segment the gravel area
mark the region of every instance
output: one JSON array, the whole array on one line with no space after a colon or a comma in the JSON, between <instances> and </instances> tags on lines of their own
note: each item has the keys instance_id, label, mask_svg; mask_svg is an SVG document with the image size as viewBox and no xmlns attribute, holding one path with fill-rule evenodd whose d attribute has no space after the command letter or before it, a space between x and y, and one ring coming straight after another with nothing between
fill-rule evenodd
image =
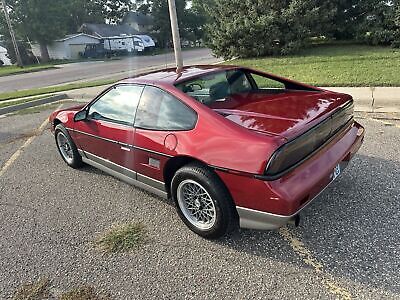
<instances>
[{"instance_id":1,"label":"gravel area","mask_svg":"<svg viewBox=\"0 0 400 300\"><path fill-rule=\"evenodd\" d=\"M9 299L22 284L49 277L53 289L63 292L80 285L89 285L110 294L113 299L328 299L346 298L333 287L340 287L354 298L367 299L400 299L400 228L399 224L400 158L399 154L400 128L389 126L361 115L360 121L367 129L365 144L346 171L302 214L302 224L297 228L288 226L293 240L289 240L280 232L261 232L241 230L229 237L218 241L203 240L187 229L176 214L173 204L126 184L91 167L75 170L67 167L57 153L51 133L47 129L35 139L0 179L0 299ZM142 222L146 227L150 239L135 252L122 254L103 254L94 247L93 240L113 224L124 222ZM17 137L39 126L50 112L44 111L33 115L13 116L0 119L0 166L24 143ZM313 265L310 260L321 264L321 269Z\"/></svg>"}]
</instances>

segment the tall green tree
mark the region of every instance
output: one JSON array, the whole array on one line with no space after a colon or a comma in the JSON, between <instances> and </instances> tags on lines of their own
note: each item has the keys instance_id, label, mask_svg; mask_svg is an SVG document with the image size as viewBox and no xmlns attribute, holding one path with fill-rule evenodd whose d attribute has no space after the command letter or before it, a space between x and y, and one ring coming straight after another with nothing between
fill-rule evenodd
<instances>
[{"instance_id":1,"label":"tall green tree","mask_svg":"<svg viewBox=\"0 0 400 300\"><path fill-rule=\"evenodd\" d=\"M40 46L42 61L49 61L49 56L47 46L52 43L55 39L62 37L67 33L75 33L80 26L85 22L102 23L106 22L113 23L120 21L127 11L132 7L132 0L50 0L6 0L10 10L10 15L18 36L23 40L27 37L32 41L37 42Z\"/></svg>"},{"instance_id":2,"label":"tall green tree","mask_svg":"<svg viewBox=\"0 0 400 300\"><path fill-rule=\"evenodd\" d=\"M137 6L130 0L115 0L111 1L107 0L65 0L67 7L66 14L68 14L68 31L71 33L76 32L79 27L84 23L102 23L106 22L111 23L118 23L129 10L134 8Z\"/></svg>"},{"instance_id":3,"label":"tall green tree","mask_svg":"<svg viewBox=\"0 0 400 300\"><path fill-rule=\"evenodd\" d=\"M41 55L43 61L49 61L49 56L47 46L49 44L54 40L64 35L67 31L68 16L66 13L68 10L68 4L63 0L52 0L50 5L48 0L15 0L12 7L11 15L19 35L28 37L40 45Z\"/></svg>"}]
</instances>

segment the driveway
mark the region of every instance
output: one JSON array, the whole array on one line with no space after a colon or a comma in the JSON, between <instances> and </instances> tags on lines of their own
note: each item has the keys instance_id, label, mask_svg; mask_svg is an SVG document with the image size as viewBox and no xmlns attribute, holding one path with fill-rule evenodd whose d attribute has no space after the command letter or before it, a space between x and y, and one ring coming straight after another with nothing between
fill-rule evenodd
<instances>
[{"instance_id":1,"label":"driveway","mask_svg":"<svg viewBox=\"0 0 400 300\"><path fill-rule=\"evenodd\" d=\"M118 79L133 74L138 70L151 67L158 68L163 68L174 65L175 59L173 53L150 56L138 56L126 57L120 60L83 62L61 65L59 69L53 69L37 72L0 77L0 93L5 92L43 87L68 83L83 80L91 81L97 79L116 78ZM219 61L219 59L213 57L209 49L197 49L193 50L182 51L185 65L198 64L207 64Z\"/></svg>"},{"instance_id":2,"label":"driveway","mask_svg":"<svg viewBox=\"0 0 400 300\"><path fill-rule=\"evenodd\" d=\"M400 299L400 230L399 222L400 160L398 146L400 142L400 123L395 115L380 115L380 121L369 114L358 114L357 118L366 127L367 133L365 143L346 171L303 213L301 227L295 228L290 225L278 231L262 232L240 230L229 237L218 241L204 240L187 229L176 214L173 205L90 167L74 170L64 164L56 150L53 137L47 129L35 136L32 128L40 127L50 110L34 114L10 116L0 119L0 299L9 299L20 285L41 278L49 278L53 289L64 291L76 286L85 285L110 293L112 299L390 299ZM147 228L149 241L133 253L104 255L93 247L95 237L115 223L123 223L128 221L142 222Z\"/></svg>"}]
</instances>

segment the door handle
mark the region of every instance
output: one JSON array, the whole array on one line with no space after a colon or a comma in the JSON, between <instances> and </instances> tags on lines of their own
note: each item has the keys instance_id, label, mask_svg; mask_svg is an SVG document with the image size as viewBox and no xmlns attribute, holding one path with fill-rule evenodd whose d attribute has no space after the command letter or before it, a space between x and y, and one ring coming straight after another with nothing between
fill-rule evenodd
<instances>
[{"instance_id":1,"label":"door handle","mask_svg":"<svg viewBox=\"0 0 400 300\"><path fill-rule=\"evenodd\" d=\"M121 146L121 150L127 151L129 152L132 150L130 148L123 146Z\"/></svg>"}]
</instances>

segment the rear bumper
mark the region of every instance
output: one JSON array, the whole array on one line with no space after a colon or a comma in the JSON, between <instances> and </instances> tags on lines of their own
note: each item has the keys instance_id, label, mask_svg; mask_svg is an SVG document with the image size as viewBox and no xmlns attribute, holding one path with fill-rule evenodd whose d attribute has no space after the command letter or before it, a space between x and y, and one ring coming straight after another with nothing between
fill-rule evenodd
<instances>
[{"instance_id":1,"label":"rear bumper","mask_svg":"<svg viewBox=\"0 0 400 300\"><path fill-rule=\"evenodd\" d=\"M331 180L315 197L308 202L292 215L282 215L265 212L242 207L238 206L236 207L239 217L240 223L240 227L243 228L259 230L274 230L286 225L288 223L295 220L296 216L300 215L300 212L313 202L334 180ZM349 161L344 161L340 163L340 165L342 172L348 165Z\"/></svg>"},{"instance_id":2,"label":"rear bumper","mask_svg":"<svg viewBox=\"0 0 400 300\"><path fill-rule=\"evenodd\" d=\"M220 172L218 173L232 194L240 220L240 227L245 228L263 230L269 230L276 229L283 226L292 220L334 181L333 176L333 170L339 163L341 171L346 168L350 160L362 145L364 137L364 128L359 124L355 122L348 129L332 141L316 155L299 166L283 177L273 181L265 181L255 178L248 178Z\"/></svg>"}]
</instances>

